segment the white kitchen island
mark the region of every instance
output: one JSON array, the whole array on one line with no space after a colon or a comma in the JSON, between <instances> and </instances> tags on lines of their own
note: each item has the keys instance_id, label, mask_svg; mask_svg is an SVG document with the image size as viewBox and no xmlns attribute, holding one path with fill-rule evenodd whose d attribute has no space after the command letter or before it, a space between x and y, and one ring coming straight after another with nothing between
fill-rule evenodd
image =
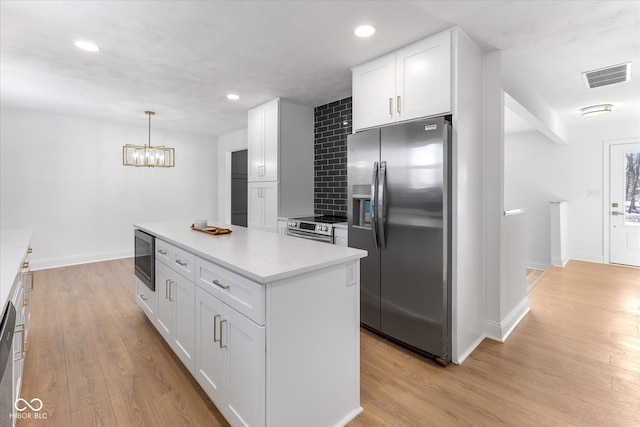
<instances>
[{"instance_id":1,"label":"white kitchen island","mask_svg":"<svg viewBox=\"0 0 640 427\"><path fill-rule=\"evenodd\" d=\"M234 231L230 234L214 236L191 230L189 220L138 224L133 227L155 236L155 293L136 278L136 300L161 334L206 392L231 425L302 426L343 426L360 413L359 310L359 259L368 255L365 251L239 227L224 225Z\"/></svg>"}]
</instances>

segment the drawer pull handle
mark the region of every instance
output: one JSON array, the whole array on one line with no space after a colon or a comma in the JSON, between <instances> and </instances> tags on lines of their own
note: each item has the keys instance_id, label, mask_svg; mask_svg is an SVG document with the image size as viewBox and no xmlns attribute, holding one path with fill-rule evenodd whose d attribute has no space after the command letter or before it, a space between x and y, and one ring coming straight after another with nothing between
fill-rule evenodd
<instances>
[{"instance_id":1,"label":"drawer pull handle","mask_svg":"<svg viewBox=\"0 0 640 427\"><path fill-rule=\"evenodd\" d=\"M29 267L29 262L23 262L22 267L24 269L28 269Z\"/></svg>"},{"instance_id":2,"label":"drawer pull handle","mask_svg":"<svg viewBox=\"0 0 640 427\"><path fill-rule=\"evenodd\" d=\"M163 255L166 255L167 253L167 251L166 250L158 249L158 252Z\"/></svg>"},{"instance_id":3,"label":"drawer pull handle","mask_svg":"<svg viewBox=\"0 0 640 427\"><path fill-rule=\"evenodd\" d=\"M28 298L24 298L23 301L23 307L25 307L29 306L29 300Z\"/></svg>"},{"instance_id":4,"label":"drawer pull handle","mask_svg":"<svg viewBox=\"0 0 640 427\"><path fill-rule=\"evenodd\" d=\"M214 343L220 341L220 338L218 338L217 333L218 328L217 327L217 320L220 319L221 315L215 315L214 318Z\"/></svg>"},{"instance_id":5,"label":"drawer pull handle","mask_svg":"<svg viewBox=\"0 0 640 427\"><path fill-rule=\"evenodd\" d=\"M29 247L27 251L28 254L29 252L29 254L33 252L31 251L33 251L31 247Z\"/></svg>"},{"instance_id":6,"label":"drawer pull handle","mask_svg":"<svg viewBox=\"0 0 640 427\"><path fill-rule=\"evenodd\" d=\"M143 301L147 301L148 299L144 294L140 294L139 296Z\"/></svg>"},{"instance_id":7,"label":"drawer pull handle","mask_svg":"<svg viewBox=\"0 0 640 427\"><path fill-rule=\"evenodd\" d=\"M177 258L176 263L182 266L187 266L188 264L188 263L179 259L178 260Z\"/></svg>"},{"instance_id":8,"label":"drawer pull handle","mask_svg":"<svg viewBox=\"0 0 640 427\"><path fill-rule=\"evenodd\" d=\"M216 279L215 278L212 282L212 283L225 290L230 288L230 286L229 285L225 285L220 282Z\"/></svg>"}]
</instances>

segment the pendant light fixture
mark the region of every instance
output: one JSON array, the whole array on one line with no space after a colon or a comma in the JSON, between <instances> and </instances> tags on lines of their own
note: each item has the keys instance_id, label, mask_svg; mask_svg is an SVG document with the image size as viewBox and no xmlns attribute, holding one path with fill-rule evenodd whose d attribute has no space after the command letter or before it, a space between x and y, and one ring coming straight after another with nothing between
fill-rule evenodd
<instances>
[{"instance_id":1,"label":"pendant light fixture","mask_svg":"<svg viewBox=\"0 0 640 427\"><path fill-rule=\"evenodd\" d=\"M148 145L141 146L137 145L127 144L123 146L123 165L127 166L144 167L175 167L175 149L162 146L152 146L150 137L151 127L151 116L156 114L152 111L145 111L149 118L148 141Z\"/></svg>"}]
</instances>

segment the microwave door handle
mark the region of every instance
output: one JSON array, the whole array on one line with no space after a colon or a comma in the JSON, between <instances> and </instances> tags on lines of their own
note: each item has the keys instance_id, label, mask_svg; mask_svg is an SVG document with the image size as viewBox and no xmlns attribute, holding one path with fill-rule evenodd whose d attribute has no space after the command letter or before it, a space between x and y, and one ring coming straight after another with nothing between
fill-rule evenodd
<instances>
[{"instance_id":1,"label":"microwave door handle","mask_svg":"<svg viewBox=\"0 0 640 427\"><path fill-rule=\"evenodd\" d=\"M371 197L370 202L371 226L375 248L378 249L377 217L376 213L377 197L377 192L378 184L377 186L378 176L378 162L374 162L372 171L371 182L371 188L370 193Z\"/></svg>"},{"instance_id":2,"label":"microwave door handle","mask_svg":"<svg viewBox=\"0 0 640 427\"><path fill-rule=\"evenodd\" d=\"M382 161L380 165L380 177L378 185L379 189L378 197L379 199L379 209L378 214L380 222L379 233L380 245L382 249L386 249L386 238L385 234L386 228L386 184L386 161Z\"/></svg>"}]
</instances>

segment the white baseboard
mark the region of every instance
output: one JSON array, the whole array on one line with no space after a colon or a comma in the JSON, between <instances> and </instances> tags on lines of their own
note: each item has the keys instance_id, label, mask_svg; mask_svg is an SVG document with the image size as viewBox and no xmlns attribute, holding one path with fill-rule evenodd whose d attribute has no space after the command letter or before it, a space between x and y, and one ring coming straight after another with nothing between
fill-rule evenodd
<instances>
[{"instance_id":1,"label":"white baseboard","mask_svg":"<svg viewBox=\"0 0 640 427\"><path fill-rule=\"evenodd\" d=\"M474 343L465 349L465 351L461 354L452 355L452 363L457 364L461 364L477 347L485 338L487 336L483 335L480 335Z\"/></svg>"},{"instance_id":2,"label":"white baseboard","mask_svg":"<svg viewBox=\"0 0 640 427\"><path fill-rule=\"evenodd\" d=\"M530 310L526 296L499 324L495 322L489 321L485 322L486 332L486 336L492 340L504 343L510 334Z\"/></svg>"},{"instance_id":3,"label":"white baseboard","mask_svg":"<svg viewBox=\"0 0 640 427\"><path fill-rule=\"evenodd\" d=\"M604 262L604 257L602 256L597 256L590 254L571 254L570 259L580 261L590 262L603 264Z\"/></svg>"},{"instance_id":4,"label":"white baseboard","mask_svg":"<svg viewBox=\"0 0 640 427\"><path fill-rule=\"evenodd\" d=\"M133 250L128 250L124 251L117 251L100 253L87 255L75 256L37 260L32 260L30 263L32 267L32 270L38 270L62 267L67 266L111 260L115 259L128 258L134 256Z\"/></svg>"},{"instance_id":5,"label":"white baseboard","mask_svg":"<svg viewBox=\"0 0 640 427\"><path fill-rule=\"evenodd\" d=\"M569 260L569 258L561 259L563 258L557 257L552 257L551 260L551 265L558 267L565 267L567 263Z\"/></svg>"},{"instance_id":6,"label":"white baseboard","mask_svg":"<svg viewBox=\"0 0 640 427\"><path fill-rule=\"evenodd\" d=\"M527 260L525 264L526 268L538 270L546 270L546 268L551 264L537 261L533 261Z\"/></svg>"}]
</instances>

